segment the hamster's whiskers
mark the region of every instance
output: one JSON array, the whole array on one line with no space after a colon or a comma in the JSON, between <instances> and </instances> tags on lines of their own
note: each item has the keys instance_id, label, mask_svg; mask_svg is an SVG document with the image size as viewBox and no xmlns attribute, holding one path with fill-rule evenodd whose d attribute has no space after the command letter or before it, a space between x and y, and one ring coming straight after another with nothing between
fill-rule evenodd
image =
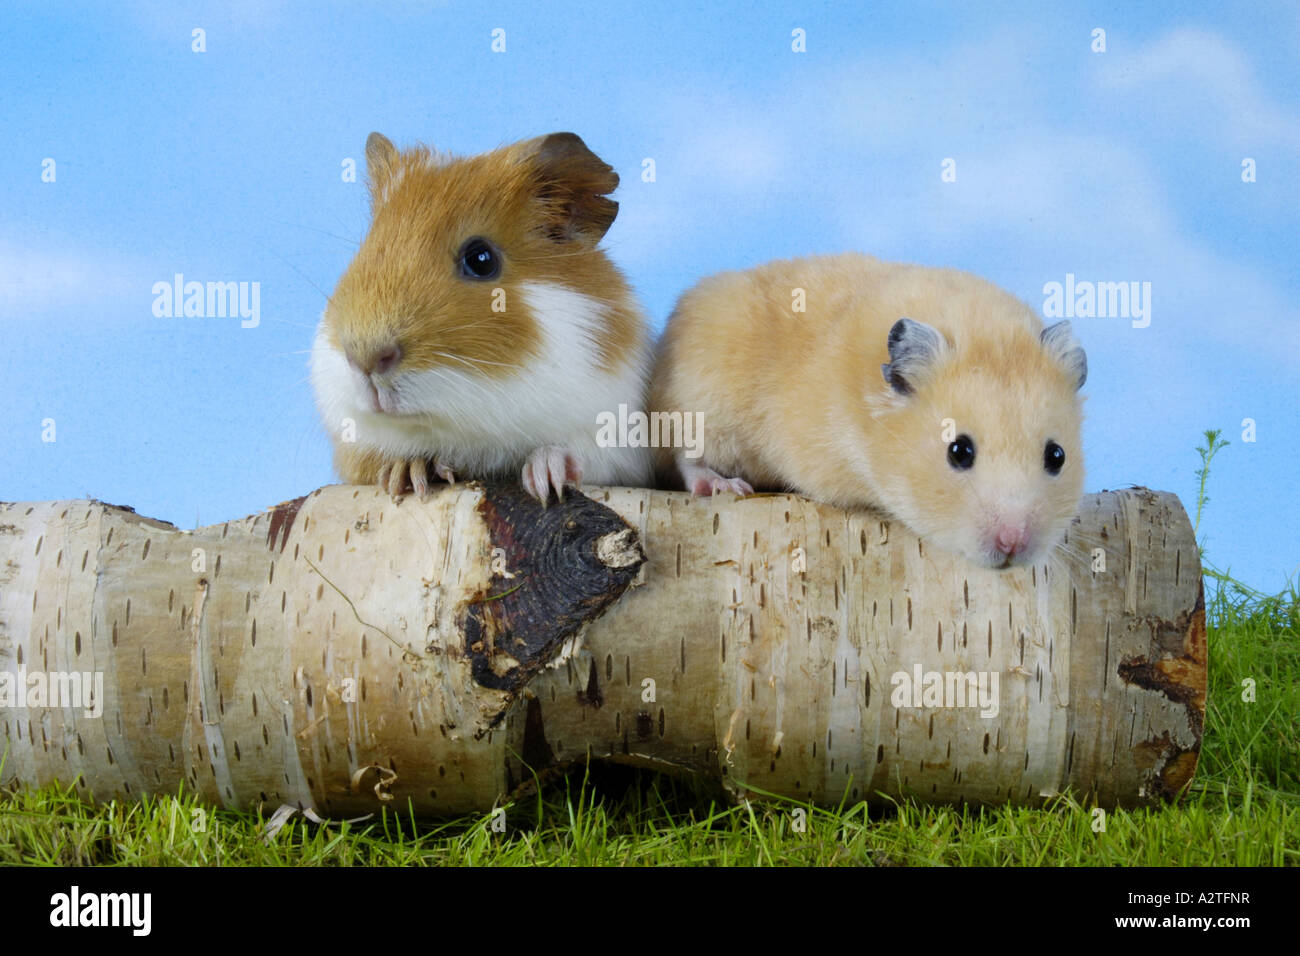
<instances>
[{"instance_id":1,"label":"hamster's whiskers","mask_svg":"<svg viewBox=\"0 0 1300 956\"><path fill-rule=\"evenodd\" d=\"M1091 553L1068 541L1063 536L1048 549L1047 557L1056 566L1066 573L1072 585L1077 586L1083 574L1092 574L1092 557Z\"/></svg>"}]
</instances>

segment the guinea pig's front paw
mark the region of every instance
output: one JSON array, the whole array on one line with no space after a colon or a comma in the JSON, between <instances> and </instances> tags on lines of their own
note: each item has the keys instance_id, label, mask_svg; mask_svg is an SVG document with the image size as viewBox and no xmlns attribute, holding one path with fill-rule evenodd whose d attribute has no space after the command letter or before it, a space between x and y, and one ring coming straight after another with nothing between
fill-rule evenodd
<instances>
[{"instance_id":1,"label":"guinea pig's front paw","mask_svg":"<svg viewBox=\"0 0 1300 956\"><path fill-rule=\"evenodd\" d=\"M548 501L551 488L555 490L557 499L563 500L563 488L566 483L576 484L582 477L581 467L573 453L561 445L544 445L533 451L525 463L522 473L522 482L526 491L545 506Z\"/></svg>"},{"instance_id":2,"label":"guinea pig's front paw","mask_svg":"<svg viewBox=\"0 0 1300 956\"><path fill-rule=\"evenodd\" d=\"M455 484L455 476L451 469L436 458L429 460L421 458L399 460L386 463L380 468L376 483L394 497L399 497L412 490L423 500L427 498L429 493L428 469L431 464L435 475L450 484Z\"/></svg>"}]
</instances>

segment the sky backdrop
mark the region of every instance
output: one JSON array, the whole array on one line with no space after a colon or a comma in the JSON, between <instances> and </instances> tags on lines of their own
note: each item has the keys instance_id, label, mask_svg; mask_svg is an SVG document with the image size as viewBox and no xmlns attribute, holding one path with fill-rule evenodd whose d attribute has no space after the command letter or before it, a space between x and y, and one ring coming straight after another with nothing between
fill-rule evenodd
<instances>
[{"instance_id":1,"label":"sky backdrop","mask_svg":"<svg viewBox=\"0 0 1300 956\"><path fill-rule=\"evenodd\" d=\"M1250 4L628 3L251 2L7 3L0 13L0 500L97 497L188 528L243 516L336 480L307 379L307 353L323 304L367 228L365 183L343 177L370 130L467 154L549 131L573 130L622 174L619 215L605 241L660 328L677 295L706 274L783 257L848 250L976 272L1042 309L1048 282L1150 282L1149 326L1116 316L1073 320L1089 356L1084 443L1089 491L1139 484L1176 492L1193 512L1201 431L1220 427L1231 444L1215 462L1202 534L1210 562L1270 591L1300 568L1300 241L1300 3ZM180 273L188 280L259 283L261 319L156 317L152 287ZM654 182L642 180L644 159L654 159ZM504 52L493 52L493 30L504 30Z\"/></svg>"}]
</instances>

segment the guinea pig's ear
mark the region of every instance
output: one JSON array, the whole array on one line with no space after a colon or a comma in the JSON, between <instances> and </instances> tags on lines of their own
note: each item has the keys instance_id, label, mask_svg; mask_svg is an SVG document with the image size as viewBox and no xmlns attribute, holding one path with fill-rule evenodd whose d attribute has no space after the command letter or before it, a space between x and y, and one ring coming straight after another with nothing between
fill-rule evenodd
<instances>
[{"instance_id":1,"label":"guinea pig's ear","mask_svg":"<svg viewBox=\"0 0 1300 956\"><path fill-rule=\"evenodd\" d=\"M1041 333L1040 340L1047 353L1064 366L1068 374L1076 379L1076 389L1081 388L1087 379L1087 364L1086 353L1074 336L1069 321L1065 320L1046 327Z\"/></svg>"},{"instance_id":2,"label":"guinea pig's ear","mask_svg":"<svg viewBox=\"0 0 1300 956\"><path fill-rule=\"evenodd\" d=\"M913 383L920 380L931 367L942 357L947 347L943 335L930 325L905 317L899 319L891 328L888 337L889 362L881 366L884 379L896 392L906 395L914 391Z\"/></svg>"},{"instance_id":3,"label":"guinea pig's ear","mask_svg":"<svg viewBox=\"0 0 1300 956\"><path fill-rule=\"evenodd\" d=\"M594 245L603 237L617 215L618 203L606 197L619 185L619 175L588 148L578 135L568 132L557 132L521 144L525 156L535 173L538 198L542 201L548 236L558 241L581 241Z\"/></svg>"},{"instance_id":4,"label":"guinea pig's ear","mask_svg":"<svg viewBox=\"0 0 1300 956\"><path fill-rule=\"evenodd\" d=\"M378 205L384 196L391 179L398 151L391 141L379 132L371 132L366 140L365 149L368 177L373 207Z\"/></svg>"}]
</instances>

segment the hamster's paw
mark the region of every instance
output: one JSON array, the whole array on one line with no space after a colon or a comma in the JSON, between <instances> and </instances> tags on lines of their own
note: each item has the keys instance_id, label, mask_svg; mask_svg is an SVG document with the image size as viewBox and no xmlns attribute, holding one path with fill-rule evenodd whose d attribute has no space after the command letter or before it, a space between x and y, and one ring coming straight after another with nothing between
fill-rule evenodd
<instances>
[{"instance_id":1,"label":"hamster's paw","mask_svg":"<svg viewBox=\"0 0 1300 956\"><path fill-rule=\"evenodd\" d=\"M739 477L727 478L707 467L683 464L681 468L685 486L695 496L710 496L719 492L729 491L739 496L751 494L755 491L750 484Z\"/></svg>"},{"instance_id":2,"label":"hamster's paw","mask_svg":"<svg viewBox=\"0 0 1300 956\"><path fill-rule=\"evenodd\" d=\"M431 463L435 475L450 484L455 484L455 476L451 469L436 458L429 460L421 458L408 459L385 463L380 469L376 483L394 497L399 497L411 490L423 500L428 497L429 489L428 467Z\"/></svg>"},{"instance_id":3,"label":"hamster's paw","mask_svg":"<svg viewBox=\"0 0 1300 956\"><path fill-rule=\"evenodd\" d=\"M565 484L576 484L582 477L581 467L573 453L562 445L544 445L533 451L525 463L522 472L522 483L528 494L540 501L545 508L553 487L557 498L563 501L563 488Z\"/></svg>"}]
</instances>

